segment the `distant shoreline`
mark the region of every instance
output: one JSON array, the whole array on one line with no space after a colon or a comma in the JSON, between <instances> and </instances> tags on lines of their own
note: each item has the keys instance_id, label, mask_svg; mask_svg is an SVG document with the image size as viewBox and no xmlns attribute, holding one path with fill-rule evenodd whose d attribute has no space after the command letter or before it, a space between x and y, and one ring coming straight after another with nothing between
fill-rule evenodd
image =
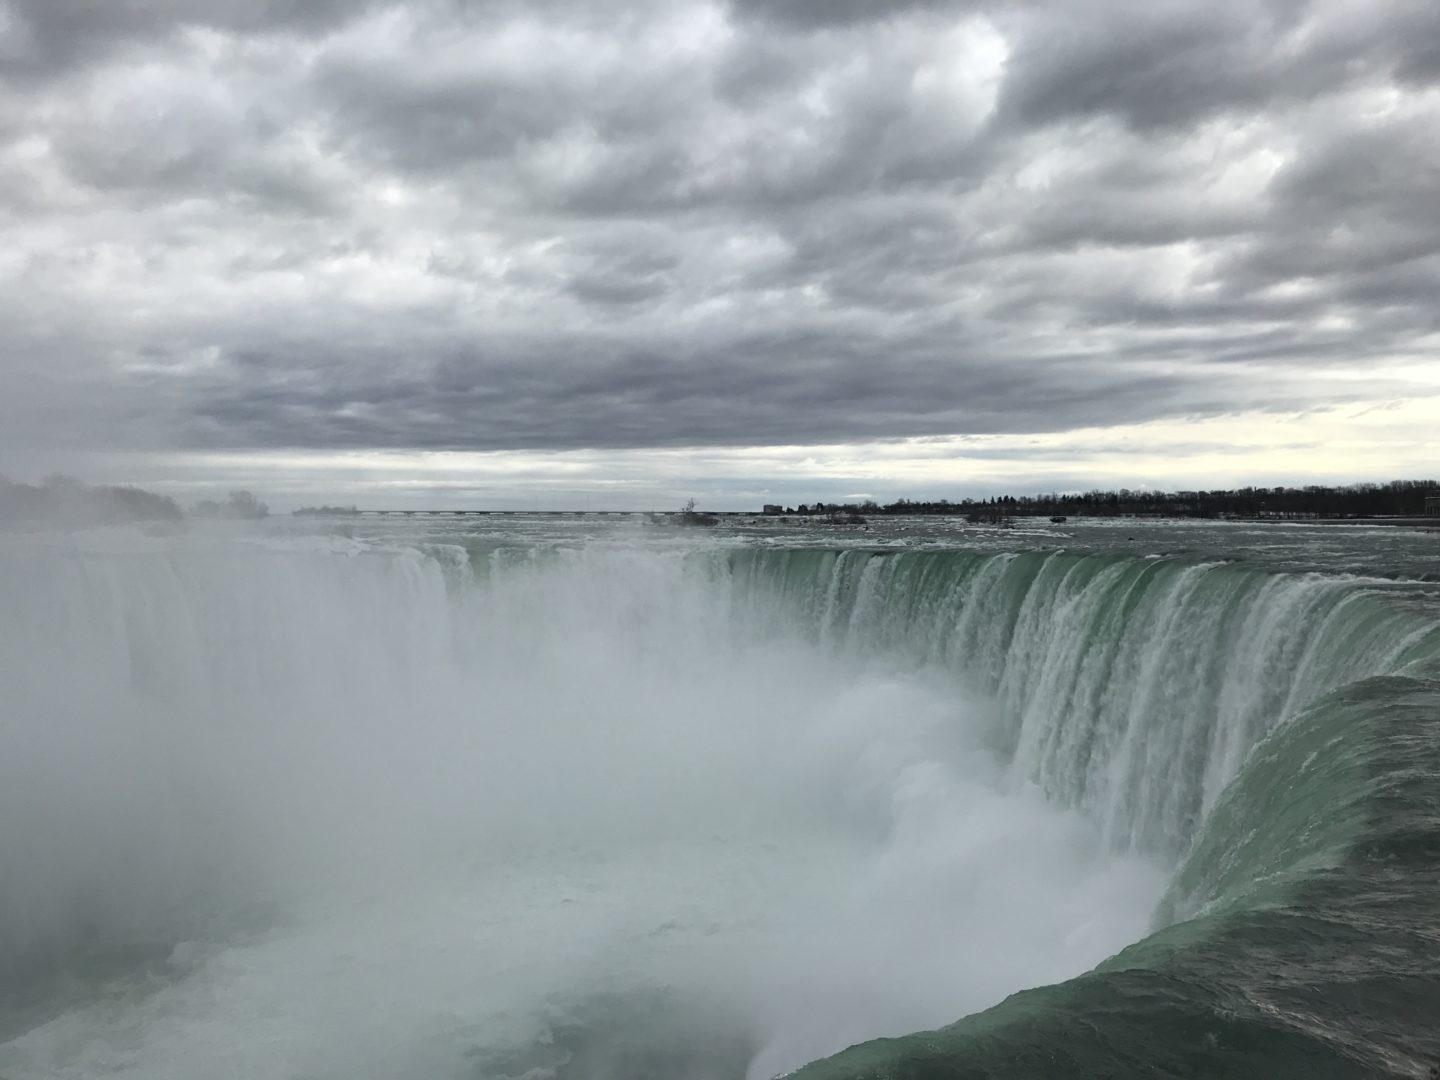
<instances>
[{"instance_id":1,"label":"distant shoreline","mask_svg":"<svg viewBox=\"0 0 1440 1080\"><path fill-rule=\"evenodd\" d=\"M1410 516L1406 517L1345 518L1287 519L1231 519L1259 523L1271 523L1278 522L1296 524L1319 525L1391 526L1430 529L1440 529L1440 517Z\"/></svg>"},{"instance_id":2,"label":"distant shoreline","mask_svg":"<svg viewBox=\"0 0 1440 1080\"><path fill-rule=\"evenodd\" d=\"M948 511L923 510L871 512L862 519L871 524L894 519L932 519L981 518L971 523L985 525L1050 522L1056 516L1064 516L1068 524L1108 521L1159 522L1164 521L1207 521L1231 524L1261 525L1274 524L1342 526L1387 526L1440 530L1440 516L1306 517L1265 516L1260 517L1151 513L1112 514L1074 513L1067 515L1049 515L1041 513L977 514L956 509ZM464 510L422 509L418 510L328 509L322 511L295 512L296 516L339 518L361 517L378 518L418 517L626 517L658 519L682 518L681 511L567 510ZM781 513L718 510L706 512L706 516L729 521L744 519L748 522L802 523L827 522L833 512L792 511Z\"/></svg>"}]
</instances>

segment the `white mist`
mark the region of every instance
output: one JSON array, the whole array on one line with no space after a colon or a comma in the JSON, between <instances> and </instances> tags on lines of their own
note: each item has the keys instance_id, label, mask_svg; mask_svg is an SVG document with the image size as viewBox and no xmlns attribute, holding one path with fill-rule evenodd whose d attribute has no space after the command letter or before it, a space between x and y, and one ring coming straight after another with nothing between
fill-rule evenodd
<instances>
[{"instance_id":1,"label":"white mist","mask_svg":"<svg viewBox=\"0 0 1440 1080\"><path fill-rule=\"evenodd\" d=\"M1141 935L1164 880L1155 868L1105 854L1089 824L1012 785L985 746L989 710L947 672L898 670L830 655L782 613L741 606L723 578L681 551L617 545L501 558L474 580L463 552L227 539L45 544L30 538L0 552L0 671L8 703L0 740L0 948L17 1007L0 1034L0 1076L23 1077L562 1077L635 1077L636 1061L661 1061L668 1077L767 1077L866 1038L941 1025L1019 989L1077 974ZM75 972L61 994L48 974Z\"/></svg>"}]
</instances>

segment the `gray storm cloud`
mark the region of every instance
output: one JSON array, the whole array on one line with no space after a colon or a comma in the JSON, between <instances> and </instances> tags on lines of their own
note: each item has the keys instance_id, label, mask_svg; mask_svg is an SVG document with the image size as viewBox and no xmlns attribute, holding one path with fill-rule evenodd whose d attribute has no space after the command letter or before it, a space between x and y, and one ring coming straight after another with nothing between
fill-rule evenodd
<instances>
[{"instance_id":1,"label":"gray storm cloud","mask_svg":"<svg viewBox=\"0 0 1440 1080\"><path fill-rule=\"evenodd\" d=\"M0 355L7 391L0 406L0 449L568 449L828 443L938 434L1040 432L1418 394L1400 366L1434 353L1440 290L1440 10L1428 2L962 3L459 3L11 0L0 4ZM1374 375L1366 384L1330 378L1360 368Z\"/></svg>"}]
</instances>

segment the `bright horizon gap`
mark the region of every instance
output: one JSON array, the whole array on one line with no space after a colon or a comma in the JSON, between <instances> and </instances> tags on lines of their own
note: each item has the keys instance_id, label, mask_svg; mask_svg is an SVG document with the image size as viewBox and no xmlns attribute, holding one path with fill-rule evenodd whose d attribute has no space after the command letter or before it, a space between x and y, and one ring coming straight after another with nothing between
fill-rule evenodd
<instances>
[{"instance_id":1,"label":"bright horizon gap","mask_svg":"<svg viewBox=\"0 0 1440 1080\"><path fill-rule=\"evenodd\" d=\"M903 502L919 504L986 505L996 500L1010 499L1042 504L1052 499L1090 495L1145 495L1182 498L1189 495L1239 493L1250 491L1282 491L1301 492L1314 488L1324 491L1342 491L1364 487L1385 489L1394 484L1429 485L1440 493L1440 479L1418 475L1405 477L1366 478L1328 483L1289 484L1282 482L1166 488L1151 487L1115 488L1100 486L1038 490L1009 490L980 495L943 495L909 494L883 499L870 496L847 495L831 498L778 500L769 504L785 507L785 513L801 513L798 507L859 507L872 503L882 509ZM362 505L358 502L321 502L292 507L270 507L273 516L288 516L304 509L327 509L365 514L526 514L605 515L657 513L675 513L684 508L671 506L623 507L588 504L540 504L538 500L528 505L481 507L433 504L424 506ZM764 506L722 507L696 502L694 510L736 515L761 514ZM266 492L248 489L231 489L255 495L270 506ZM132 487L149 490L138 484L90 484L94 487ZM179 503L187 513L198 507L198 503ZM66 477L89 485L84 478ZM1073 512L1084 517L1084 508ZM31 482L43 484L44 479Z\"/></svg>"},{"instance_id":2,"label":"bright horizon gap","mask_svg":"<svg viewBox=\"0 0 1440 1080\"><path fill-rule=\"evenodd\" d=\"M884 504L902 498L937 500L1092 490L1205 490L1366 482L1430 476L1440 458L1440 397L1426 396L1372 406L1356 404L1285 414L1258 412L1180 422L1155 421L1033 434L927 436L870 443L563 451L274 450L0 454L0 473L33 482L55 471L96 484L130 484L168 495L186 504L240 489L255 490L279 513L306 506L390 503L402 510L441 500L450 508L662 510L692 497L712 510L749 510L768 503L846 502L859 491Z\"/></svg>"}]
</instances>

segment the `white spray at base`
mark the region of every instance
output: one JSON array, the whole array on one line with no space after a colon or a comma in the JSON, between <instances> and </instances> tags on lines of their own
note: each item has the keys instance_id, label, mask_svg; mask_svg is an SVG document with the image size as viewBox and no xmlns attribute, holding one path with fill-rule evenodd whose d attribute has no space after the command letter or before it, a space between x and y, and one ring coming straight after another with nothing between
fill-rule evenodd
<instances>
[{"instance_id":1,"label":"white spray at base","mask_svg":"<svg viewBox=\"0 0 1440 1080\"><path fill-rule=\"evenodd\" d=\"M12 992L0 1076L29 1076L570 1077L771 1075L865 1038L939 1025L1021 988L1078 973L1143 933L1164 873L1124 852L1110 823L1119 802L1057 797L1056 741L1035 686L1068 708L1086 660L1051 648L1074 678L1037 666L1022 692L990 665L997 639L1017 657L1055 625L1005 600L984 559L939 588L859 602L884 572L836 563L798 591L726 556L608 547L501 558L475 581L464 551L171 541L121 551L13 544L0 559L0 664L8 708L0 739L0 951ZM1092 748L1077 774L1115 786L1115 760ZM1234 751L1210 730L1199 760ZM1096 717L1130 716L1134 705L1097 707Z\"/></svg>"}]
</instances>

